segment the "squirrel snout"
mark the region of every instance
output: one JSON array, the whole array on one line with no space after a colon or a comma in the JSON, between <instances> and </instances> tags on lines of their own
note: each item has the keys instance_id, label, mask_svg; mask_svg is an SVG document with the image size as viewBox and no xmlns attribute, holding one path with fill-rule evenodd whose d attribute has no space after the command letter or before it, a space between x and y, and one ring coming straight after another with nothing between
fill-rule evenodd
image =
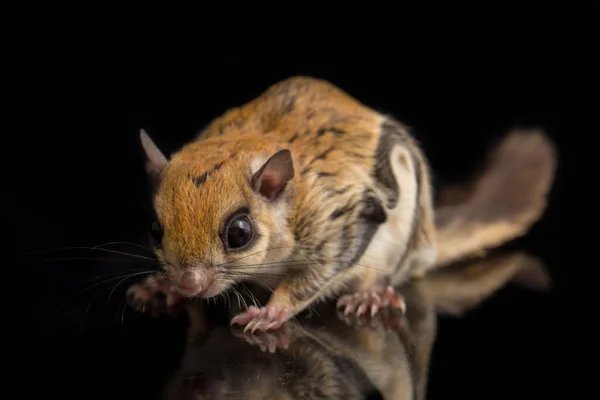
<instances>
[{"instance_id":1,"label":"squirrel snout","mask_svg":"<svg viewBox=\"0 0 600 400\"><path fill-rule=\"evenodd\" d=\"M209 283L206 275L195 271L186 271L182 274L177 287L178 291L183 295L188 297L195 296L199 294L205 290L209 285Z\"/></svg>"}]
</instances>

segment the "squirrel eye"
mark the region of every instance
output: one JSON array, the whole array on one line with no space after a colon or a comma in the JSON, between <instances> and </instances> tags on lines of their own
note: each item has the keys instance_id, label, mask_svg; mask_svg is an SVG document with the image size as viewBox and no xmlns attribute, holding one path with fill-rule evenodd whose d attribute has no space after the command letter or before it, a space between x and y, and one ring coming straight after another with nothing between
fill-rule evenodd
<instances>
[{"instance_id":1,"label":"squirrel eye","mask_svg":"<svg viewBox=\"0 0 600 400\"><path fill-rule=\"evenodd\" d=\"M157 243L155 244L159 244L162 242L162 238L163 234L162 229L159 223L156 220L152 223L151 228L151 233L153 240Z\"/></svg>"},{"instance_id":2,"label":"squirrel eye","mask_svg":"<svg viewBox=\"0 0 600 400\"><path fill-rule=\"evenodd\" d=\"M235 218L231 221L227 228L226 235L226 247L230 249L240 249L244 247L249 244L253 236L253 228L252 224L247 216L243 215Z\"/></svg>"}]
</instances>

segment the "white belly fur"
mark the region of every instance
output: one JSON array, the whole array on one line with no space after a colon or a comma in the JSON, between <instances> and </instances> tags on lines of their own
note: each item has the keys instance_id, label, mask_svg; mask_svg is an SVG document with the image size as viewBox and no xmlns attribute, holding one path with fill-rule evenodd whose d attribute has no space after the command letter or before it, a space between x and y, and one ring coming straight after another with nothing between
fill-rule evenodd
<instances>
[{"instance_id":1,"label":"white belly fur","mask_svg":"<svg viewBox=\"0 0 600 400\"><path fill-rule=\"evenodd\" d=\"M399 263L407 247L408 241L412 233L413 219L417 205L417 192L418 184L412 159L409 151L398 143L391 151L390 162L400 193L398 200L394 208L387 210L387 220L379 227L367 249L357 264L368 266L391 273ZM406 266L401 266L400 271L404 270Z\"/></svg>"}]
</instances>

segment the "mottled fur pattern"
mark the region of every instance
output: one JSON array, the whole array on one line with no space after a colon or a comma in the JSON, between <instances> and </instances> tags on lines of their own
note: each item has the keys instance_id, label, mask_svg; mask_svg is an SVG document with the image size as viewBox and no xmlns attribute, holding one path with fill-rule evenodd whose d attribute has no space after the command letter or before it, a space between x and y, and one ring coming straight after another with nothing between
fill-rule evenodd
<instances>
[{"instance_id":1,"label":"mottled fur pattern","mask_svg":"<svg viewBox=\"0 0 600 400\"><path fill-rule=\"evenodd\" d=\"M360 103L341 90L324 81L305 77L294 77L274 85L256 99L241 107L230 110L214 121L193 141L174 154L162 168L154 166L157 186L154 201L155 210L164 234L161 248L156 251L173 282L180 282L185 271L199 274L212 283L205 296L217 295L241 280L254 280L275 289L270 304L291 309L292 315L319 299L346 291L367 291L391 281L397 284L409 278L413 272L422 272L435 261L435 235L428 167L419 146L402 124ZM294 177L284 186L276 201L267 201L256 194L252 178L272 155L283 149L289 149L292 153ZM220 239L228 217L241 209L248 210L257 234L251 246L242 251L226 252Z\"/></svg>"}]
</instances>

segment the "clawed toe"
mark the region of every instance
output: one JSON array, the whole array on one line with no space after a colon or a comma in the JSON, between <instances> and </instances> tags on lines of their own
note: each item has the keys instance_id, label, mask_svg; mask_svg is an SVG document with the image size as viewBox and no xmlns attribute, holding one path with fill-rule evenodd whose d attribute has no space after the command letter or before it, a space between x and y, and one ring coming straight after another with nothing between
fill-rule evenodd
<instances>
[{"instance_id":1,"label":"clawed toe","mask_svg":"<svg viewBox=\"0 0 600 400\"><path fill-rule=\"evenodd\" d=\"M380 309L372 318L370 315L366 314L360 316L354 315L345 315L339 312L338 317L345 322L348 326L356 328L367 328L373 330L383 329L387 331L392 330L398 330L402 325L403 316L393 312L388 308Z\"/></svg>"},{"instance_id":2,"label":"clawed toe","mask_svg":"<svg viewBox=\"0 0 600 400\"><path fill-rule=\"evenodd\" d=\"M284 324L277 329L269 331L261 331L253 332L245 330L241 331L234 331L234 335L239 338L243 339L252 346L258 346L262 352L274 353L278 349L288 349L291 341L291 333Z\"/></svg>"},{"instance_id":3,"label":"clawed toe","mask_svg":"<svg viewBox=\"0 0 600 400\"><path fill-rule=\"evenodd\" d=\"M380 322L387 328L393 328L399 326L399 318L388 312L390 308L400 310L403 315L406 310L405 303L401 295L396 292L393 287L389 286L382 292L373 291L356 293L347 295L341 297L337 304L338 311L342 311L340 317L349 325L361 327L367 325L373 328Z\"/></svg>"},{"instance_id":4,"label":"clawed toe","mask_svg":"<svg viewBox=\"0 0 600 400\"><path fill-rule=\"evenodd\" d=\"M337 308L343 308L345 316L352 315L361 316L368 312L371 317L375 316L380 309L388 307L399 309L404 313L406 308L405 303L401 295L400 295L392 288L394 287L388 286L383 293L373 291L369 292L364 292L346 295L341 297L337 304Z\"/></svg>"},{"instance_id":5,"label":"clawed toe","mask_svg":"<svg viewBox=\"0 0 600 400\"><path fill-rule=\"evenodd\" d=\"M267 307L259 308L252 306L247 309L247 311L240 314L233 318L231 322L232 325L239 325L244 326L244 332L249 332L265 331L277 329L289 318L289 313L287 309L279 310L274 307Z\"/></svg>"}]
</instances>

